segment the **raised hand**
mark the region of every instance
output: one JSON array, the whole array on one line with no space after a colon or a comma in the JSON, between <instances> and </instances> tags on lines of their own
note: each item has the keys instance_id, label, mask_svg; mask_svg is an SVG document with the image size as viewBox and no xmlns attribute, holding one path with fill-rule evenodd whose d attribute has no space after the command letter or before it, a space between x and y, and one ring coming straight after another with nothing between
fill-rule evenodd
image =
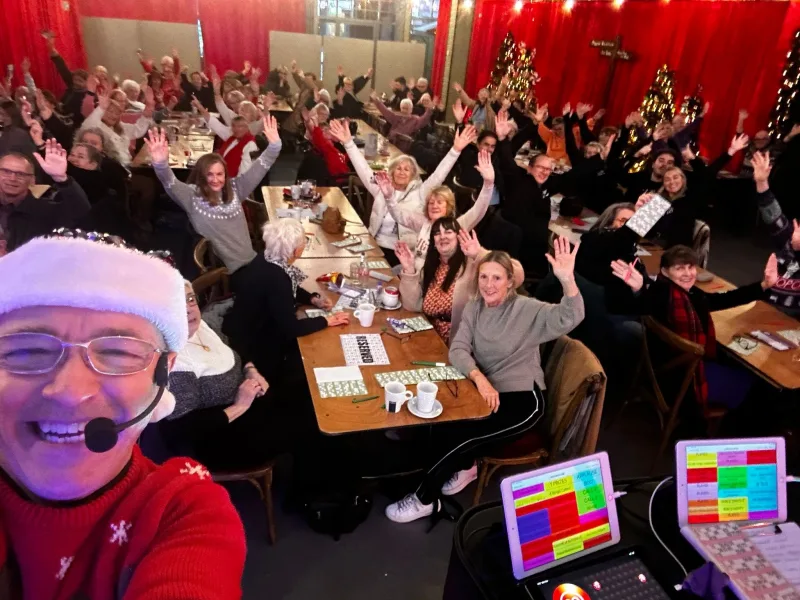
<instances>
[{"instance_id":1,"label":"raised hand","mask_svg":"<svg viewBox=\"0 0 800 600\"><path fill-rule=\"evenodd\" d=\"M543 123L547 119L548 113L548 104L543 104L545 105L538 106L536 111L532 119L538 123Z\"/></svg>"},{"instance_id":2,"label":"raised hand","mask_svg":"<svg viewBox=\"0 0 800 600\"><path fill-rule=\"evenodd\" d=\"M563 106L562 111L562 116L566 116L571 113L571 104L568 102Z\"/></svg>"},{"instance_id":3,"label":"raised hand","mask_svg":"<svg viewBox=\"0 0 800 600\"><path fill-rule=\"evenodd\" d=\"M334 119L330 121L329 130L332 136L342 144L352 141L352 137L347 120L342 120Z\"/></svg>"},{"instance_id":4,"label":"raised hand","mask_svg":"<svg viewBox=\"0 0 800 600\"><path fill-rule=\"evenodd\" d=\"M341 77L345 75L345 72L342 66L338 64L337 69L337 76Z\"/></svg>"},{"instance_id":5,"label":"raised hand","mask_svg":"<svg viewBox=\"0 0 800 600\"><path fill-rule=\"evenodd\" d=\"M485 183L493 183L495 179L495 171L492 163L491 156L487 151L481 150L478 155L478 163L476 168L482 176Z\"/></svg>"},{"instance_id":6,"label":"raised hand","mask_svg":"<svg viewBox=\"0 0 800 600\"><path fill-rule=\"evenodd\" d=\"M21 63L21 69L23 74L25 74L29 73L31 64L29 59L26 55L26 57L24 57Z\"/></svg>"},{"instance_id":7,"label":"raised hand","mask_svg":"<svg viewBox=\"0 0 800 600\"><path fill-rule=\"evenodd\" d=\"M574 275L575 257L580 246L580 242L575 243L574 250L570 251L570 242L565 236L560 236L554 240L554 255L546 254L547 259L553 269L553 273L561 283L573 281Z\"/></svg>"},{"instance_id":8,"label":"raised hand","mask_svg":"<svg viewBox=\"0 0 800 600\"><path fill-rule=\"evenodd\" d=\"M648 192L640 195L635 205L635 209L637 210L651 201L655 194Z\"/></svg>"},{"instance_id":9,"label":"raised hand","mask_svg":"<svg viewBox=\"0 0 800 600\"><path fill-rule=\"evenodd\" d=\"M681 155L687 163L697 158L695 154L688 143L681 151Z\"/></svg>"},{"instance_id":10,"label":"raised hand","mask_svg":"<svg viewBox=\"0 0 800 600\"><path fill-rule=\"evenodd\" d=\"M460 83L456 82L455 81L452 85L454 91L455 91L460 94L463 90L463 88Z\"/></svg>"},{"instance_id":11,"label":"raised hand","mask_svg":"<svg viewBox=\"0 0 800 600\"><path fill-rule=\"evenodd\" d=\"M610 134L608 139L600 154L602 159L605 160L608 158L614 142L618 134Z\"/></svg>"},{"instance_id":12,"label":"raised hand","mask_svg":"<svg viewBox=\"0 0 800 600\"><path fill-rule=\"evenodd\" d=\"M637 292L643 287L644 279L642 274L630 264L622 260L616 260L611 262L611 267L613 275L619 278L635 292Z\"/></svg>"},{"instance_id":13,"label":"raised hand","mask_svg":"<svg viewBox=\"0 0 800 600\"><path fill-rule=\"evenodd\" d=\"M593 115L592 119L595 121L599 121L606 114L606 110L603 108L601 108Z\"/></svg>"},{"instance_id":14,"label":"raised hand","mask_svg":"<svg viewBox=\"0 0 800 600\"><path fill-rule=\"evenodd\" d=\"M763 289L766 290L775 286L780 278L778 270L778 264L776 254L772 252L765 266L764 275L761 284ZM796 220L794 225L797 225Z\"/></svg>"},{"instance_id":15,"label":"raised hand","mask_svg":"<svg viewBox=\"0 0 800 600\"><path fill-rule=\"evenodd\" d=\"M711 103L707 101L704 105L702 112L700 116L705 117L708 113L709 112L711 107Z\"/></svg>"},{"instance_id":16,"label":"raised hand","mask_svg":"<svg viewBox=\"0 0 800 600\"><path fill-rule=\"evenodd\" d=\"M402 266L404 272L411 274L416 272L414 255L408 246L406 242L397 241L394 248L396 257Z\"/></svg>"},{"instance_id":17,"label":"raised hand","mask_svg":"<svg viewBox=\"0 0 800 600\"><path fill-rule=\"evenodd\" d=\"M462 131L457 131L454 138L453 147L457 152L461 152L471 143L477 139L477 132L474 126L468 124Z\"/></svg>"},{"instance_id":18,"label":"raised hand","mask_svg":"<svg viewBox=\"0 0 800 600\"><path fill-rule=\"evenodd\" d=\"M149 131L148 136L144 140L151 158L152 164L164 164L169 162L169 148L167 138L164 130L159 128L154 128Z\"/></svg>"},{"instance_id":19,"label":"raised hand","mask_svg":"<svg viewBox=\"0 0 800 600\"><path fill-rule=\"evenodd\" d=\"M50 139L45 142L45 155L44 159L38 152L33 154L43 171L49 175L55 182L64 182L67 178L67 153L55 139Z\"/></svg>"},{"instance_id":20,"label":"raised hand","mask_svg":"<svg viewBox=\"0 0 800 600\"><path fill-rule=\"evenodd\" d=\"M462 123L464 120L466 114L466 110L461 100L457 99L453 105L452 108L456 122L457 123Z\"/></svg>"},{"instance_id":21,"label":"raised hand","mask_svg":"<svg viewBox=\"0 0 800 600\"><path fill-rule=\"evenodd\" d=\"M732 140L727 153L731 156L744 149L748 146L750 139L745 133L740 135L736 135Z\"/></svg>"},{"instance_id":22,"label":"raised hand","mask_svg":"<svg viewBox=\"0 0 800 600\"><path fill-rule=\"evenodd\" d=\"M468 232L467 230L463 229L458 232L458 241L463 254L469 259L476 259L481 249L481 247L476 234L474 230Z\"/></svg>"},{"instance_id":23,"label":"raised hand","mask_svg":"<svg viewBox=\"0 0 800 600\"><path fill-rule=\"evenodd\" d=\"M578 103L576 107L576 113L579 119L583 119L587 113L588 114L592 110L593 106L589 104L583 103Z\"/></svg>"},{"instance_id":24,"label":"raised hand","mask_svg":"<svg viewBox=\"0 0 800 600\"><path fill-rule=\"evenodd\" d=\"M291 72L297 72L298 66L296 60L293 60L292 59L290 69L291 67Z\"/></svg>"},{"instance_id":25,"label":"raised hand","mask_svg":"<svg viewBox=\"0 0 800 600\"><path fill-rule=\"evenodd\" d=\"M31 138L36 146L39 147L44 144L43 134L43 130L42 126L39 121L33 120L30 126L29 131Z\"/></svg>"},{"instance_id":26,"label":"raised hand","mask_svg":"<svg viewBox=\"0 0 800 600\"><path fill-rule=\"evenodd\" d=\"M770 161L769 153L757 152L753 154L752 160L752 164L754 171L753 177L758 191L762 193L768 189L768 181L772 167Z\"/></svg>"},{"instance_id":27,"label":"raised hand","mask_svg":"<svg viewBox=\"0 0 800 600\"><path fill-rule=\"evenodd\" d=\"M276 119L270 115L269 115L262 118L264 133L269 143L272 144L280 142L280 136Z\"/></svg>"},{"instance_id":28,"label":"raised hand","mask_svg":"<svg viewBox=\"0 0 800 600\"><path fill-rule=\"evenodd\" d=\"M384 171L375 172L374 179L384 197L388 200L392 198L394 194L394 188L388 172Z\"/></svg>"},{"instance_id":29,"label":"raised hand","mask_svg":"<svg viewBox=\"0 0 800 600\"><path fill-rule=\"evenodd\" d=\"M649 155L652 151L652 143L648 143L650 144L647 144L641 148L635 153L635 157L643 157Z\"/></svg>"},{"instance_id":30,"label":"raised hand","mask_svg":"<svg viewBox=\"0 0 800 600\"><path fill-rule=\"evenodd\" d=\"M738 118L741 122L742 121L746 120L749 116L749 112L745 109L740 109L738 113Z\"/></svg>"},{"instance_id":31,"label":"raised hand","mask_svg":"<svg viewBox=\"0 0 800 600\"><path fill-rule=\"evenodd\" d=\"M216 68L215 65L211 65L210 71L211 73L211 80L214 93L217 96L221 95L221 80Z\"/></svg>"}]
</instances>

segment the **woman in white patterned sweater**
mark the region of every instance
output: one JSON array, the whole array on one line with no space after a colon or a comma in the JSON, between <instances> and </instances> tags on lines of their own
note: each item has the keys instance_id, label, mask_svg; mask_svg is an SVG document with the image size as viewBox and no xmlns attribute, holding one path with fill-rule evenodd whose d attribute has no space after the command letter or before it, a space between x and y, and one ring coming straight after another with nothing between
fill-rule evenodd
<instances>
[{"instance_id":1,"label":"woman in white patterned sweater","mask_svg":"<svg viewBox=\"0 0 800 600\"><path fill-rule=\"evenodd\" d=\"M343 144L349 158L363 185L374 198L368 229L381 247L386 258L392 266L400 264L394 253L394 246L399 241L404 241L412 248L416 247L417 237L415 231L399 226L390 213L388 200L380 186L374 180L374 173L362 153L355 145L347 122L333 120L330 124L330 131L334 138ZM388 171L392 189L391 199L395 204L416 212L421 212L431 191L441 185L457 161L462 150L477 137L474 127L469 126L462 131L457 132L451 149L428 179L423 182L420 177L417 162L412 156L400 155L389 161Z\"/></svg>"},{"instance_id":2,"label":"woman in white patterned sweater","mask_svg":"<svg viewBox=\"0 0 800 600\"><path fill-rule=\"evenodd\" d=\"M232 178L228 176L225 160L218 154L207 154L200 158L186 183L179 182L169 167L169 147L163 130L150 132L149 138L145 138L155 171L168 195L187 212L190 221L196 232L210 241L214 251L227 267L231 277L231 284L235 291L243 267L252 262L256 255L251 243L242 203L255 189L277 159L281 149L281 142L276 121L272 116L264 118L264 129L269 145L246 172Z\"/></svg>"}]
</instances>

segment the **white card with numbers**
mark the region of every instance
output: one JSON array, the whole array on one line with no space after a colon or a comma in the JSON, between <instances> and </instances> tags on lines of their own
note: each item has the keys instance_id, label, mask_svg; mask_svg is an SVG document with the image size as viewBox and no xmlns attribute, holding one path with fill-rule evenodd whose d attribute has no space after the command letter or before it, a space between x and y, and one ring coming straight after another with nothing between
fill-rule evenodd
<instances>
[{"instance_id":1,"label":"white card with numbers","mask_svg":"<svg viewBox=\"0 0 800 600\"><path fill-rule=\"evenodd\" d=\"M646 204L637 210L632 218L630 218L625 225L642 237L646 237L648 233L656 224L671 208L671 203L659 195L655 193L651 200Z\"/></svg>"},{"instance_id":2,"label":"white card with numbers","mask_svg":"<svg viewBox=\"0 0 800 600\"><path fill-rule=\"evenodd\" d=\"M388 365L390 362L383 343L380 334L349 334L340 336L346 364L350 366L359 365Z\"/></svg>"}]
</instances>

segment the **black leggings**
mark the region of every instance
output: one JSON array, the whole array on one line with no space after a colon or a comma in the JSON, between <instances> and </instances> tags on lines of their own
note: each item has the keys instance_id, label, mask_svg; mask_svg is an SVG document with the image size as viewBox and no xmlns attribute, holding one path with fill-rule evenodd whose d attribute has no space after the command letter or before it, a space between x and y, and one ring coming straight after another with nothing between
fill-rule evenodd
<instances>
[{"instance_id":1,"label":"black leggings","mask_svg":"<svg viewBox=\"0 0 800 600\"><path fill-rule=\"evenodd\" d=\"M500 393L500 405L498 411L485 419L455 423L451 427L441 426L441 431L434 431L434 456L438 457L437 461L429 470L416 492L419 499L423 504L430 504L439 496L442 485L458 470L469 468L485 446L501 440L506 443L520 437L534 427L545 413L544 396L537 386L534 391L510 392Z\"/></svg>"}]
</instances>

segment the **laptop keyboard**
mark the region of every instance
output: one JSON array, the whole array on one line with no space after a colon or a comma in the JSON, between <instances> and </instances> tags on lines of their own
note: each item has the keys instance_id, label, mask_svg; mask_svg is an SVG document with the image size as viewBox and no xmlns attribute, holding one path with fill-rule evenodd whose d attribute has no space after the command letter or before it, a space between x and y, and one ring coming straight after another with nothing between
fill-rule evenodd
<instances>
[{"instance_id":1,"label":"laptop keyboard","mask_svg":"<svg viewBox=\"0 0 800 600\"><path fill-rule=\"evenodd\" d=\"M530 585L531 589L537 588L545 600L669 600L669 596L651 574L639 557L626 555L612 560L581 569L569 574L548 580L539 580L538 586Z\"/></svg>"}]
</instances>

